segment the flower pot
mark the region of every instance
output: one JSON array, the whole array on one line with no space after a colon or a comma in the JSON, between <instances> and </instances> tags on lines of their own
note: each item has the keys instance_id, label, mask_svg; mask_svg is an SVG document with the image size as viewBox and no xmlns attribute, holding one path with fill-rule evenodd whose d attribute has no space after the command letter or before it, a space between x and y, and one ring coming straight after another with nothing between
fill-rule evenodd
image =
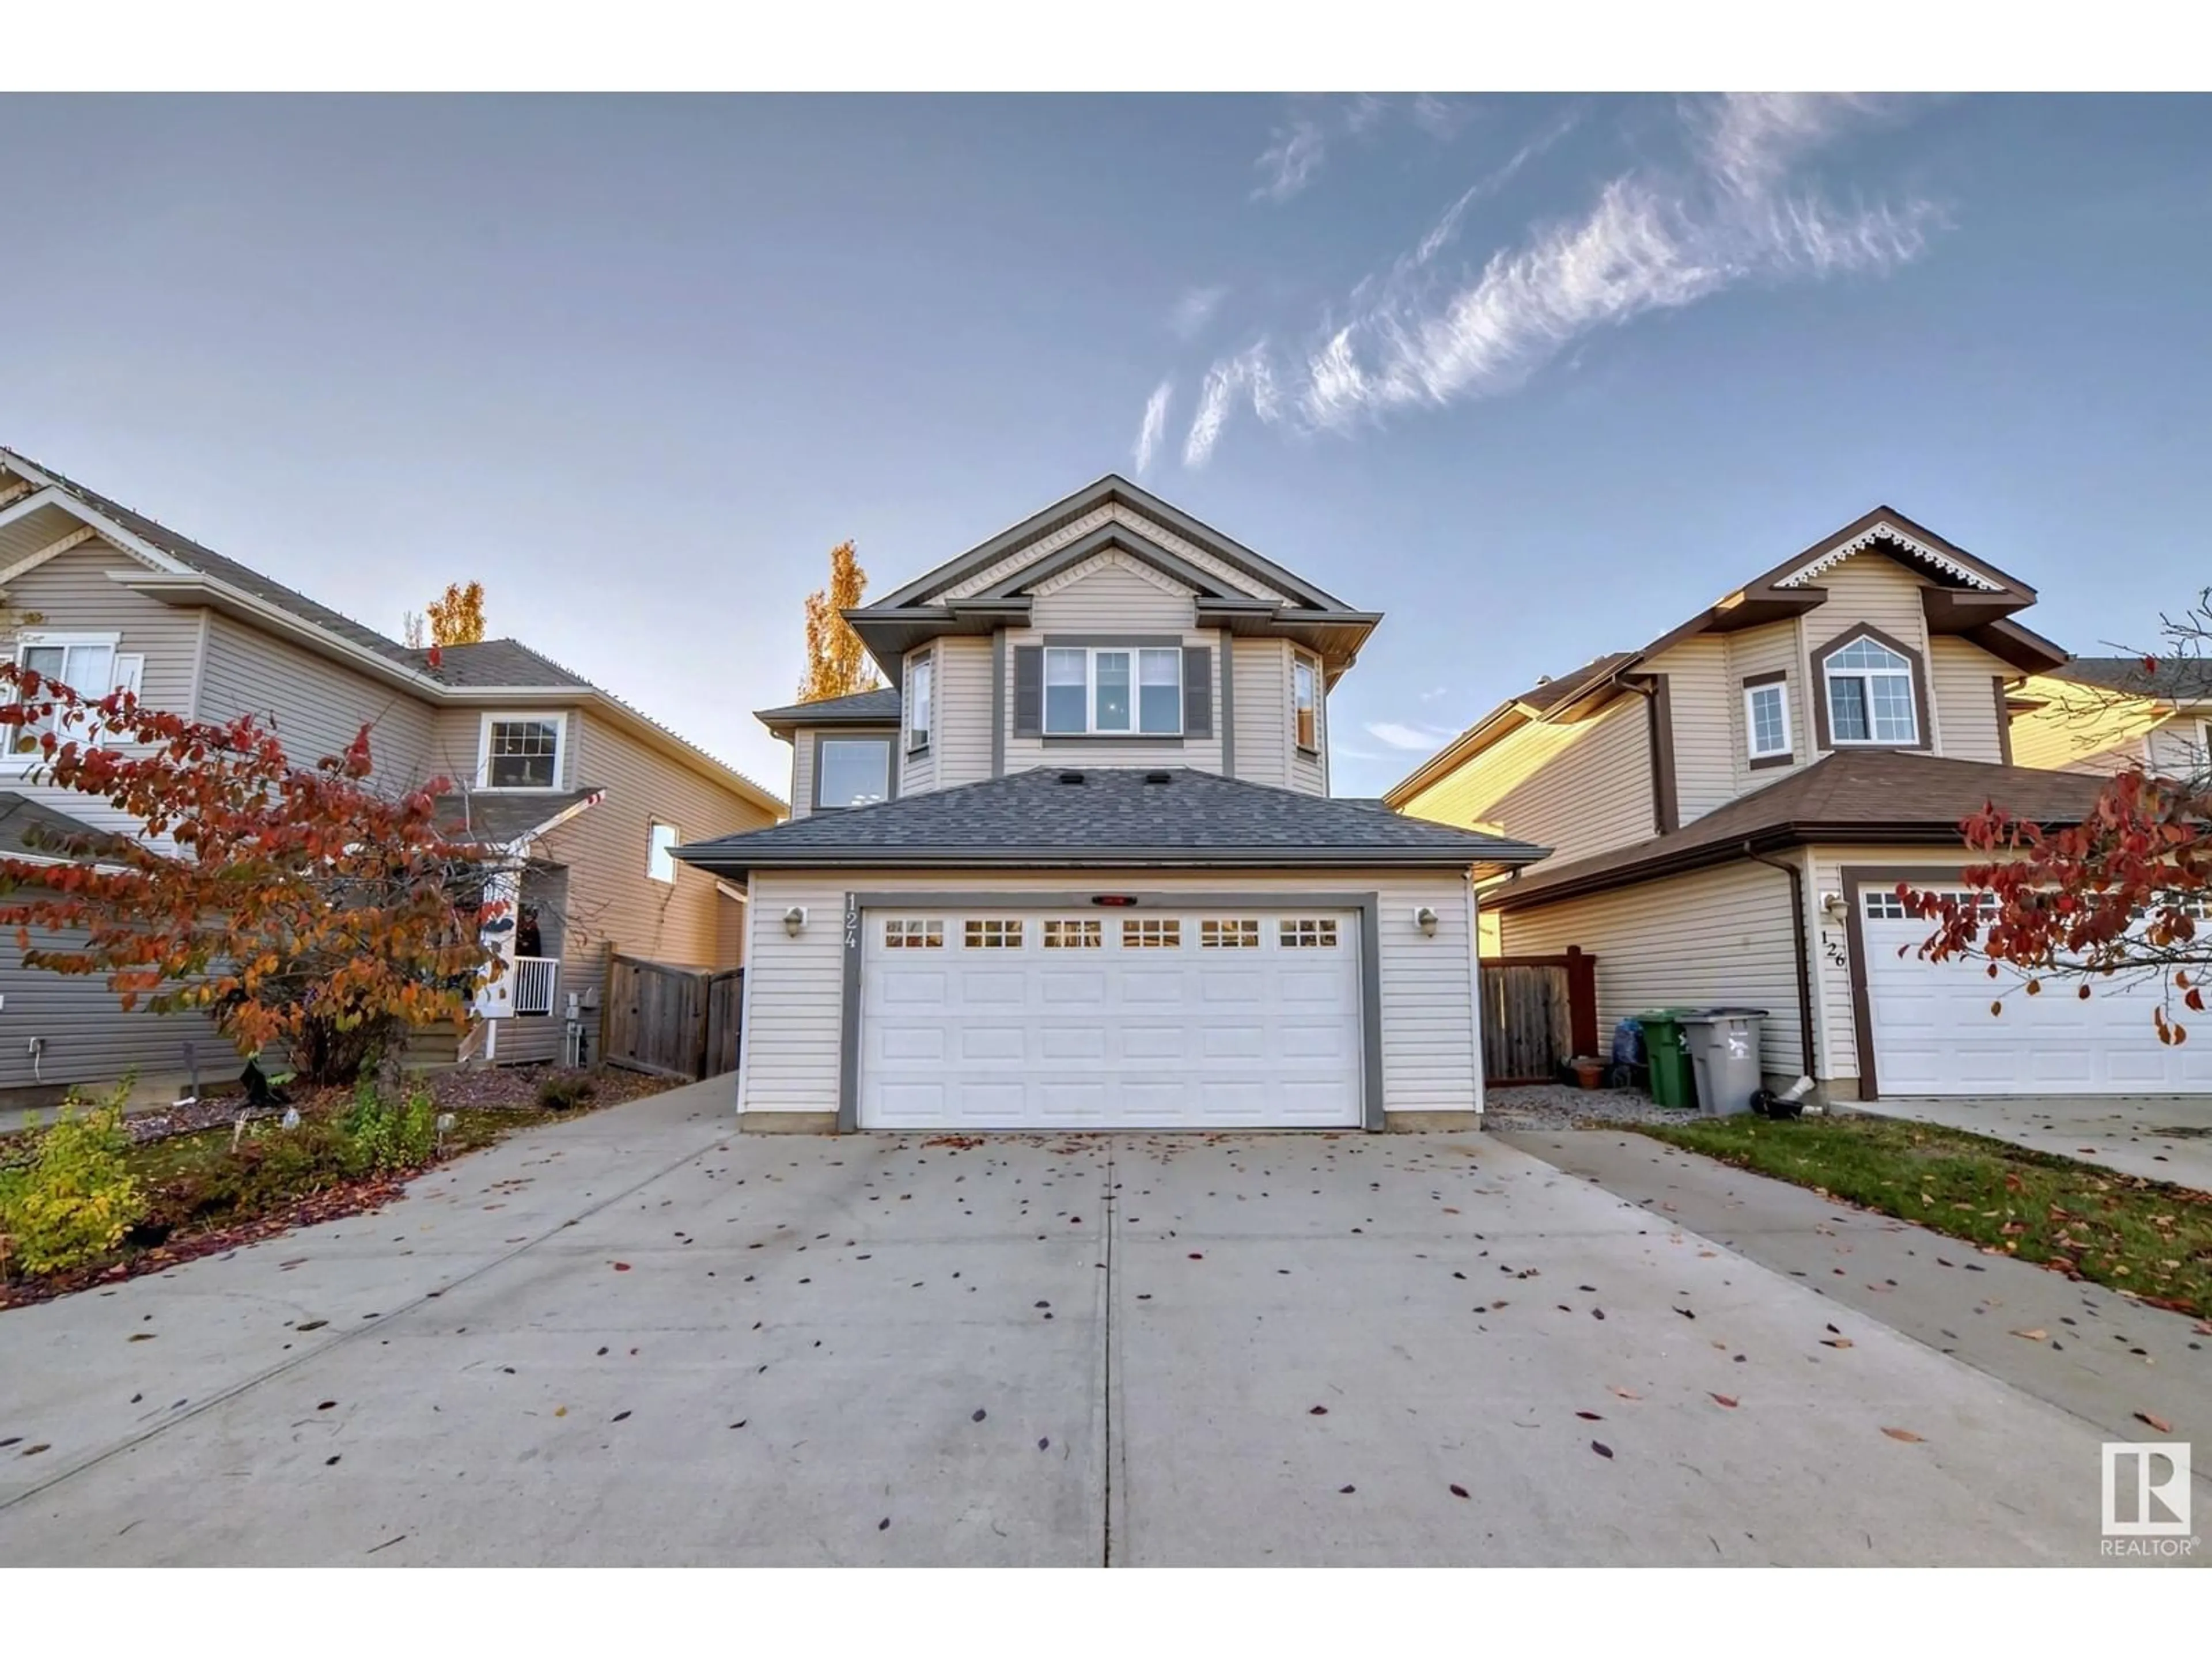
<instances>
[{"instance_id":1,"label":"flower pot","mask_svg":"<svg viewBox=\"0 0 2212 1659\"><path fill-rule=\"evenodd\" d=\"M1578 1086L1585 1090L1594 1090L1600 1087L1606 1068L1604 1060L1592 1058L1583 1058L1573 1060L1572 1066Z\"/></svg>"}]
</instances>

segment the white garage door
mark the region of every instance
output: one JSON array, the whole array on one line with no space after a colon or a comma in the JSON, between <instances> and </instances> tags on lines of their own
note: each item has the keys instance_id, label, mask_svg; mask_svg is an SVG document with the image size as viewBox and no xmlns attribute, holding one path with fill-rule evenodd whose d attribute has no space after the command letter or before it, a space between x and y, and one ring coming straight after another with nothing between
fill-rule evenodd
<instances>
[{"instance_id":1,"label":"white garage door","mask_svg":"<svg viewBox=\"0 0 2212 1659\"><path fill-rule=\"evenodd\" d=\"M2179 1046L2160 1044L2151 1020L2160 994L2154 983L2101 982L2085 1000L2073 981L2054 981L2032 998L2014 977L1990 980L1983 962L1929 963L1914 954L1933 929L1925 919L1908 918L1893 892L1861 893L1868 997L1875 1036L1878 1088L1881 1096L2186 1093L2212 1091L2212 1028ZM1991 1001L2001 1001L2003 1012L1991 1015Z\"/></svg>"},{"instance_id":2,"label":"white garage door","mask_svg":"<svg viewBox=\"0 0 2212 1659\"><path fill-rule=\"evenodd\" d=\"M1360 967L1356 912L1216 909L1200 912L869 911L863 918L858 1115L861 1127L1048 1128L1356 1127L1361 1122Z\"/></svg>"}]
</instances>

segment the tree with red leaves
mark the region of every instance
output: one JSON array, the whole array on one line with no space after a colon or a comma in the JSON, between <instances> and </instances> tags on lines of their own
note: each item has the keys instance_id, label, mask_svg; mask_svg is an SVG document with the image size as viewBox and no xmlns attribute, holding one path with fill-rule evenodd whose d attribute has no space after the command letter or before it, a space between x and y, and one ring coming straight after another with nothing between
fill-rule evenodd
<instances>
[{"instance_id":1,"label":"tree with red leaves","mask_svg":"<svg viewBox=\"0 0 2212 1659\"><path fill-rule=\"evenodd\" d=\"M276 734L251 716L212 724L144 707L126 690L93 702L19 664L0 665L0 733L12 753L22 732L36 740L33 781L100 800L143 828L142 836L94 835L36 848L41 858L0 857L0 927L12 927L25 963L67 975L101 975L125 1009L201 1010L246 1054L281 1045L309 1082L350 1081L374 1056L395 1056L415 1027L465 1024L476 988L499 962L482 931L503 907L486 901L489 852L442 834L434 811L443 779L388 797L373 787L368 727L341 753L303 767L289 760Z\"/></svg>"},{"instance_id":2,"label":"tree with red leaves","mask_svg":"<svg viewBox=\"0 0 2212 1659\"><path fill-rule=\"evenodd\" d=\"M2089 816L2079 824L2048 830L1990 805L1961 825L1968 848L1992 860L1966 870L1964 896L1920 891L1904 883L1896 890L1909 909L1936 924L1922 953L1932 960L1983 958L1993 980L2013 969L2027 995L2043 995L2047 981L2071 982L2074 994L2087 1000L2100 984L2158 979L2165 993L2151 1018L2162 1043L2187 1041L2185 1014L2206 1011L2204 984L2212 975L2212 766L2201 765L2191 775L2177 777L2123 770L2104 786ZM2161 667L2201 658L2212 635L2212 591L2181 617L2163 622L2173 653L2144 658L2146 682L2154 687Z\"/></svg>"}]
</instances>

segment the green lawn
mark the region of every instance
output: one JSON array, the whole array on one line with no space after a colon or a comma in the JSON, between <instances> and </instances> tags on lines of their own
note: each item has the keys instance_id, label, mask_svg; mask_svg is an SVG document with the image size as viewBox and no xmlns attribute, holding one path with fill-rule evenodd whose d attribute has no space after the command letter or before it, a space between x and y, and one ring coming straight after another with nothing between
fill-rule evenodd
<instances>
[{"instance_id":1,"label":"green lawn","mask_svg":"<svg viewBox=\"0 0 2212 1659\"><path fill-rule=\"evenodd\" d=\"M1954 1129L1878 1117L1850 1116L1772 1122L1748 1116L1632 1127L1656 1139L2033 1262L2045 1264L2203 1318L2212 1318L2212 1199Z\"/></svg>"}]
</instances>

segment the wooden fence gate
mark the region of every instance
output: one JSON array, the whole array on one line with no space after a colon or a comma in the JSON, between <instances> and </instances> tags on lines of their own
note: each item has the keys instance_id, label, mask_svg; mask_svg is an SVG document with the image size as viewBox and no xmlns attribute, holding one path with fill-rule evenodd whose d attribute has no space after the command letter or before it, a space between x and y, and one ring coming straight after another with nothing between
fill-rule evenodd
<instances>
[{"instance_id":1,"label":"wooden fence gate","mask_svg":"<svg viewBox=\"0 0 2212 1659\"><path fill-rule=\"evenodd\" d=\"M1483 1057L1486 1083L1502 1085L1554 1082L1561 1062L1576 1056L1598 1054L1594 957L1573 947L1565 955L1553 957L1502 957L1481 963Z\"/></svg>"},{"instance_id":2,"label":"wooden fence gate","mask_svg":"<svg viewBox=\"0 0 2212 1659\"><path fill-rule=\"evenodd\" d=\"M711 972L616 955L611 958L606 992L606 1029L601 1053L610 1065L690 1081L735 1071L741 1042L743 969Z\"/></svg>"}]
</instances>

